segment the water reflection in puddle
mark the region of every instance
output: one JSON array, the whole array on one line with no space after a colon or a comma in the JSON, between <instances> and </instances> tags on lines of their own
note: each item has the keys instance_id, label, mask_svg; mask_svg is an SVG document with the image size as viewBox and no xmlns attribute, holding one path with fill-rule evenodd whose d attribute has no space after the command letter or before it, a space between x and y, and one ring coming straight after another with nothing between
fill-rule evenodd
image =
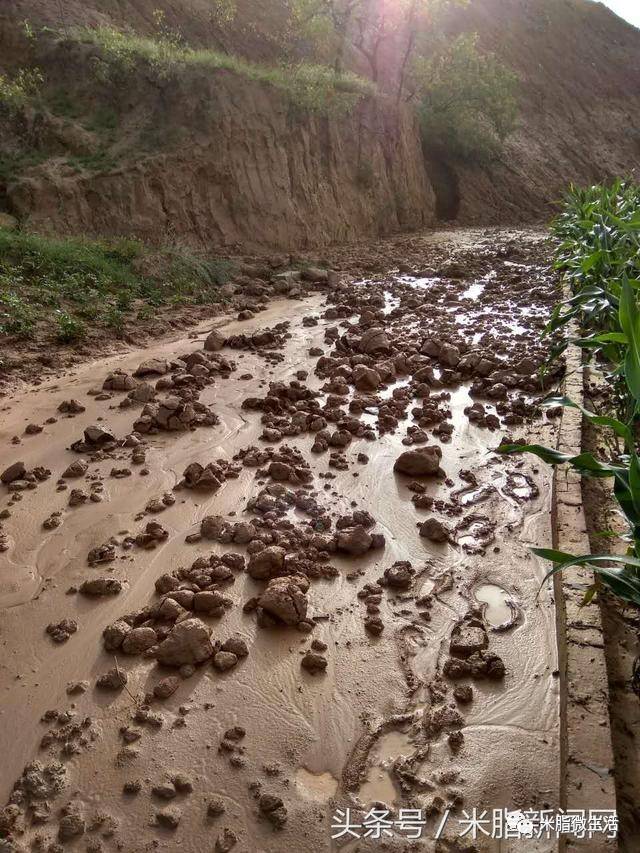
<instances>
[{"instance_id":1,"label":"water reflection in puddle","mask_svg":"<svg viewBox=\"0 0 640 853\"><path fill-rule=\"evenodd\" d=\"M474 300L478 299L483 292L485 288L485 284L482 282L476 282L469 286L461 295L463 299L467 299Z\"/></svg>"},{"instance_id":2,"label":"water reflection in puddle","mask_svg":"<svg viewBox=\"0 0 640 853\"><path fill-rule=\"evenodd\" d=\"M381 736L372 750L372 759L374 763L368 771L365 779L360 788L359 798L365 805L378 800L391 806L399 796L388 768L398 757L411 755L414 751L409 741L407 734L397 731L391 731Z\"/></svg>"},{"instance_id":3,"label":"water reflection in puddle","mask_svg":"<svg viewBox=\"0 0 640 853\"><path fill-rule=\"evenodd\" d=\"M296 785L304 797L320 802L325 802L335 795L338 785L338 781L330 772L314 773L304 768L300 768L296 774Z\"/></svg>"},{"instance_id":4,"label":"water reflection in puddle","mask_svg":"<svg viewBox=\"0 0 640 853\"><path fill-rule=\"evenodd\" d=\"M475 589L474 594L476 599L485 605L483 614L486 621L494 628L498 628L512 622L514 617L514 611L511 602L511 598L507 592L499 586L494 584L482 584Z\"/></svg>"}]
</instances>

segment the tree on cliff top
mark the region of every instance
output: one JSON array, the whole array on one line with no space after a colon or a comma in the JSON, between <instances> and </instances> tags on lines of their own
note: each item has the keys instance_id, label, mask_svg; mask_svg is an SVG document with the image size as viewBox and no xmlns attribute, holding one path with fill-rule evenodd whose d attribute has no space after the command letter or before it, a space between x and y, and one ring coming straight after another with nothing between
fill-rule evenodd
<instances>
[{"instance_id":1,"label":"tree on cliff top","mask_svg":"<svg viewBox=\"0 0 640 853\"><path fill-rule=\"evenodd\" d=\"M507 135L515 129L517 115L517 76L492 54L478 50L476 34L464 34L452 40L441 39L429 56L415 57L411 71L411 96L419 100L418 110L426 149L434 154L460 159L485 160L497 153Z\"/></svg>"}]
</instances>

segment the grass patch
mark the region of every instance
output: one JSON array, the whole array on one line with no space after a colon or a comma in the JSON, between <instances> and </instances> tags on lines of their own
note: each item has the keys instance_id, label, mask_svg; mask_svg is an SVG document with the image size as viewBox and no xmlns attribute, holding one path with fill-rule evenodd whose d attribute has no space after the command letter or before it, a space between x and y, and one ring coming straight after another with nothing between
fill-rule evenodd
<instances>
[{"instance_id":1,"label":"grass patch","mask_svg":"<svg viewBox=\"0 0 640 853\"><path fill-rule=\"evenodd\" d=\"M117 129L119 122L117 113L111 108L104 106L98 108L90 118L86 124L87 129L97 133L109 133Z\"/></svg>"},{"instance_id":2,"label":"grass patch","mask_svg":"<svg viewBox=\"0 0 640 853\"><path fill-rule=\"evenodd\" d=\"M53 114L61 118L76 119L80 117L82 111L77 100L71 97L69 93L63 89L56 89L47 99L47 105Z\"/></svg>"},{"instance_id":3,"label":"grass patch","mask_svg":"<svg viewBox=\"0 0 640 853\"><path fill-rule=\"evenodd\" d=\"M106 149L102 148L88 154L74 155L67 157L67 163L77 171L104 172L112 170L116 167L118 162L117 158Z\"/></svg>"},{"instance_id":4,"label":"grass patch","mask_svg":"<svg viewBox=\"0 0 640 853\"><path fill-rule=\"evenodd\" d=\"M189 47L176 38L166 35L154 38L127 32L108 27L78 28L74 33L78 40L96 45L101 49L101 57L93 62L96 75L105 80L113 80L114 76L132 74L140 65L144 65L160 78L167 77L190 68L206 71L227 70L246 78L268 84L284 92L295 105L311 111L348 111L364 96L373 94L377 91L374 84L352 73L335 74L334 70L326 66L303 63L291 66L266 66L250 62L240 57L209 49Z\"/></svg>"},{"instance_id":5,"label":"grass patch","mask_svg":"<svg viewBox=\"0 0 640 853\"><path fill-rule=\"evenodd\" d=\"M24 150L17 152L0 152L0 182L7 183L14 179L31 167L36 166L47 160L50 155L47 152L39 150Z\"/></svg>"},{"instance_id":6,"label":"grass patch","mask_svg":"<svg viewBox=\"0 0 640 853\"><path fill-rule=\"evenodd\" d=\"M57 341L72 343L83 339L91 328L109 329L112 334L123 334L128 320L151 319L159 306L205 304L220 300L219 287L228 280L232 272L232 263L220 259L203 257L186 250L173 248L154 253L137 240L98 241L76 238L59 239L0 228L0 333L25 338L32 337L45 326ZM140 269L152 267L154 273L143 273Z\"/></svg>"},{"instance_id":7,"label":"grass patch","mask_svg":"<svg viewBox=\"0 0 640 853\"><path fill-rule=\"evenodd\" d=\"M12 77L0 73L0 105L10 112L15 112L28 104L37 96L44 81L41 71L37 69L22 68L17 70Z\"/></svg>"}]
</instances>

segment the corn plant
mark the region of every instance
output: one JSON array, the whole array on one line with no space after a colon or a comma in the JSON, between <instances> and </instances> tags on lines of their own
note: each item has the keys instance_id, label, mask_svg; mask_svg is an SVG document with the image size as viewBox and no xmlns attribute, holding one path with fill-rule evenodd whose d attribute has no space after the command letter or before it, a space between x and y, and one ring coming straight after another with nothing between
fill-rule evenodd
<instances>
[{"instance_id":1,"label":"corn plant","mask_svg":"<svg viewBox=\"0 0 640 853\"><path fill-rule=\"evenodd\" d=\"M640 281L640 187L617 180L611 187L595 187L585 190L571 188L563 211L552 227L561 241L556 256L556 267L570 284L571 295L556 308L545 331L549 334L565 328L574 318L580 326L581 336L572 341L585 350L588 358L597 358L614 390L612 415L599 415L581 407L565 397L549 398L547 404L577 407L594 426L611 430L616 438L611 459L603 460L588 452L572 456L540 445L504 444L497 449L503 453L530 452L551 465L567 464L583 477L613 478L614 494L629 528L622 538L627 544L626 555L575 555L551 549L533 549L534 553L554 563L544 580L570 566L591 566L598 581L585 593L586 604L601 585L626 602L640 606L640 464L636 444L636 426L640 416L640 310L637 305ZM557 358L567 344L567 338L552 355Z\"/></svg>"},{"instance_id":2,"label":"corn plant","mask_svg":"<svg viewBox=\"0 0 640 853\"><path fill-rule=\"evenodd\" d=\"M627 421L632 415L634 407L625 382L624 363L627 341L621 322L620 302L624 280L628 281L634 291L640 287L640 186L619 180L608 186L596 186L585 189L571 187L567 193L563 210L553 223L552 230L560 242L556 255L555 267L569 284L571 295L556 307L544 333L549 334L565 329L574 318L580 326L582 338L564 340L552 350L552 358L560 356L570 340L585 350L588 359L597 358L613 388L613 397L618 416Z\"/></svg>"}]
</instances>

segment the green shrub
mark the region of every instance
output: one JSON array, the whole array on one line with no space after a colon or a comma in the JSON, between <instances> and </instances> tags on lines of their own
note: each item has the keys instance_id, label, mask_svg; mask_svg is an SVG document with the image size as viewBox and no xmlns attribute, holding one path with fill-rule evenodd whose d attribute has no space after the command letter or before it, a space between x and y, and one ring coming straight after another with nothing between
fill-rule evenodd
<instances>
[{"instance_id":1,"label":"green shrub","mask_svg":"<svg viewBox=\"0 0 640 853\"><path fill-rule=\"evenodd\" d=\"M56 329L56 339L62 343L75 343L80 341L86 337L86 327L80 320L65 311L57 311L55 315Z\"/></svg>"},{"instance_id":2,"label":"green shrub","mask_svg":"<svg viewBox=\"0 0 640 853\"><path fill-rule=\"evenodd\" d=\"M111 305L104 313L102 319L105 326L115 332L119 334L123 333L125 322L125 314L123 310L116 305Z\"/></svg>"},{"instance_id":3,"label":"green shrub","mask_svg":"<svg viewBox=\"0 0 640 853\"><path fill-rule=\"evenodd\" d=\"M513 72L507 68L492 54L478 51L476 36L465 34L453 40L441 40L428 57L417 58L414 63L415 84L420 99L419 114L425 147L429 150L466 160L486 160L499 151L505 138L515 127L518 109L516 97L517 79Z\"/></svg>"},{"instance_id":4,"label":"green shrub","mask_svg":"<svg viewBox=\"0 0 640 853\"><path fill-rule=\"evenodd\" d=\"M0 104L10 111L14 111L28 104L37 95L44 80L43 76L40 70L36 68L32 69L23 68L17 70L12 78L0 73Z\"/></svg>"},{"instance_id":5,"label":"green shrub","mask_svg":"<svg viewBox=\"0 0 640 853\"><path fill-rule=\"evenodd\" d=\"M22 298L13 292L0 292L0 331L5 334L26 338L31 337L34 331L38 313Z\"/></svg>"}]
</instances>

